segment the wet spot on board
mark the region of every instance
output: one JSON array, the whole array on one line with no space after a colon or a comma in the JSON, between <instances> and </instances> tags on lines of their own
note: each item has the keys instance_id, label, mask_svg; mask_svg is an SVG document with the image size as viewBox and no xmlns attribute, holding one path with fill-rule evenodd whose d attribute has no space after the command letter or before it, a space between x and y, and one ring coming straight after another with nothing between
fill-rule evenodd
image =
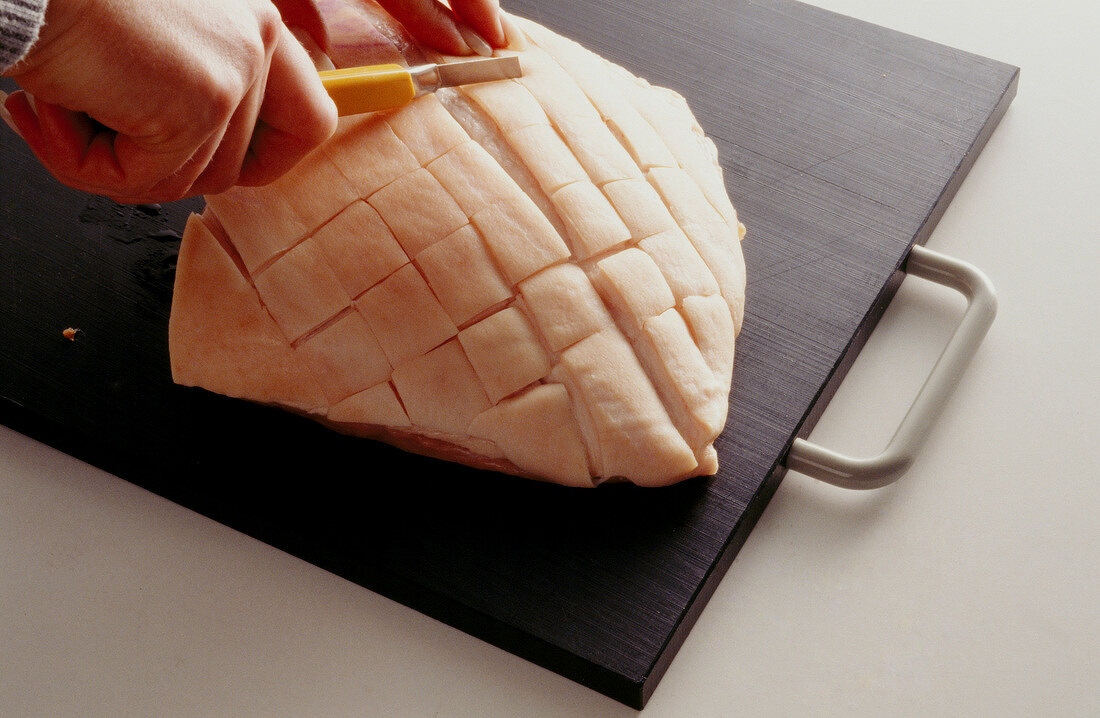
<instances>
[{"instance_id":1,"label":"wet spot on board","mask_svg":"<svg viewBox=\"0 0 1100 718\"><path fill-rule=\"evenodd\" d=\"M78 221L83 224L100 226L106 239L125 244L132 244L147 239L154 239L158 241L174 241L179 239L179 235L168 227L168 220L160 205L153 204L143 205L122 205L100 196L91 196L78 216Z\"/></svg>"},{"instance_id":2,"label":"wet spot on board","mask_svg":"<svg viewBox=\"0 0 1100 718\"><path fill-rule=\"evenodd\" d=\"M163 242L179 242L182 238L180 233L171 229L165 229L152 233L148 238Z\"/></svg>"},{"instance_id":3,"label":"wet spot on board","mask_svg":"<svg viewBox=\"0 0 1100 718\"><path fill-rule=\"evenodd\" d=\"M178 244L165 244L150 247L148 252L133 264L133 275L139 285L159 302L169 304L171 299L175 273L179 250Z\"/></svg>"}]
</instances>

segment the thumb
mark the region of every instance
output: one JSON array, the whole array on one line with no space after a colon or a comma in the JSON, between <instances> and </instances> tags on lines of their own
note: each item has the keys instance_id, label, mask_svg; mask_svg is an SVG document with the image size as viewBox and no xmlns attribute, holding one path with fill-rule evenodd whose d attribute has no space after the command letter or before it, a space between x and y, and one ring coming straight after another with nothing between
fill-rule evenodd
<instances>
[{"instance_id":1,"label":"thumb","mask_svg":"<svg viewBox=\"0 0 1100 718\"><path fill-rule=\"evenodd\" d=\"M248 155L242 168L238 183L244 185L261 185L272 181L287 171L303 157L333 134L337 124L337 109L324 88L313 63L302 46L284 25L279 43L272 57L263 99Z\"/></svg>"}]
</instances>

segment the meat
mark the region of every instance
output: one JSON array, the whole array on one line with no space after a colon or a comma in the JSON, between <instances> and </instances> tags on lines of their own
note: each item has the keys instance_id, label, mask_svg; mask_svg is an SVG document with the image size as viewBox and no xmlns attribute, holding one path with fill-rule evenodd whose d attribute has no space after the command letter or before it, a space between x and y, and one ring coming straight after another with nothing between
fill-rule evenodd
<instances>
[{"instance_id":1,"label":"meat","mask_svg":"<svg viewBox=\"0 0 1100 718\"><path fill-rule=\"evenodd\" d=\"M535 23L511 17L509 32L524 67L523 78L439 91L395 112L343 119L335 136L274 184L207 197L207 209L187 222L178 264L169 333L173 379L178 383L299 412L342 432L385 441L408 450L511 474L579 487L617 479L655 487L718 470L714 441L726 423L736 335L743 320L745 275L740 243L744 230L724 188L715 150L678 94L651 85ZM337 65L442 59L418 47L378 9L324 0L329 58Z\"/></svg>"}]
</instances>

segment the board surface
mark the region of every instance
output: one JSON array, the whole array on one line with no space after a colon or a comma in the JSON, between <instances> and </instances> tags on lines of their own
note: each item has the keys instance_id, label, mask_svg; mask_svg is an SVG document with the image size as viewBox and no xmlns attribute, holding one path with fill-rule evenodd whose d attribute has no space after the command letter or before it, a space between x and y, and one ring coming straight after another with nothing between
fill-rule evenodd
<instances>
[{"instance_id":1,"label":"board surface","mask_svg":"<svg viewBox=\"0 0 1100 718\"><path fill-rule=\"evenodd\" d=\"M167 323L179 233L196 200L163 206L125 207L62 187L46 176L10 132L0 140L0 421L143 487L639 708L650 695L783 475L781 461L793 437L807 434L900 282L899 268L913 242L923 243L1016 91L1016 68L788 1L679 3L656 0L597 0L583 4L516 0L505 7L568 35L655 83L680 90L718 147L730 193L749 232L744 244L749 277L746 320L738 345L729 426L716 444L722 465L718 475L655 491L619 486L574 490L486 474L334 434L303 418L171 384L167 347ZM80 330L73 341L61 334L69 326Z\"/></svg>"}]
</instances>

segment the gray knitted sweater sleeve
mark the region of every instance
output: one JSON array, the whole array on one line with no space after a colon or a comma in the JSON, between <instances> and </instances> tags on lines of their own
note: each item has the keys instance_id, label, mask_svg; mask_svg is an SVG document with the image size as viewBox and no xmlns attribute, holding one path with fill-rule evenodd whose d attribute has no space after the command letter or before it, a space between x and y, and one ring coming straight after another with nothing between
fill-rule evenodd
<instances>
[{"instance_id":1,"label":"gray knitted sweater sleeve","mask_svg":"<svg viewBox=\"0 0 1100 718\"><path fill-rule=\"evenodd\" d=\"M37 38L44 16L47 0L0 0L0 72L6 71L17 62L22 59Z\"/></svg>"}]
</instances>

